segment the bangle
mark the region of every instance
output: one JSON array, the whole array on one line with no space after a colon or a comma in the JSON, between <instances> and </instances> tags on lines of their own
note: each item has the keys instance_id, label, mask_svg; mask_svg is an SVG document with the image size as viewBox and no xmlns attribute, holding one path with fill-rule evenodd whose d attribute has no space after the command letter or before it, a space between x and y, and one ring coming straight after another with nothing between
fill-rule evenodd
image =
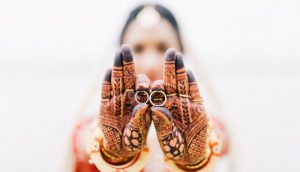
<instances>
[{"instance_id":1,"label":"bangle","mask_svg":"<svg viewBox=\"0 0 300 172\"><path fill-rule=\"evenodd\" d=\"M199 170L206 165L211 157L211 152L209 148L207 150L207 155L205 155L205 156L199 163L191 165L184 165L176 164L179 168L189 171L195 171Z\"/></svg>"},{"instance_id":2,"label":"bangle","mask_svg":"<svg viewBox=\"0 0 300 172\"><path fill-rule=\"evenodd\" d=\"M119 171L134 172L140 171L145 167L148 162L150 157L149 154L149 150L147 147L142 150L141 151L141 152L134 156L127 159L121 159L108 153L104 148L102 144L103 136L103 134L95 123L95 125L91 129L88 137L87 138L86 147L86 151L90 158L89 163L94 164L98 170L108 172L115 172ZM116 161L122 160L122 163L113 163L113 161L118 162Z\"/></svg>"},{"instance_id":3,"label":"bangle","mask_svg":"<svg viewBox=\"0 0 300 172\"><path fill-rule=\"evenodd\" d=\"M219 158L219 156L214 155L212 151L208 147L208 152L206 158L201 161L197 164L193 165L181 165L177 164L172 160L168 159L165 161L166 167L168 170L169 171L186 172L186 171L201 172L213 172L216 162Z\"/></svg>"},{"instance_id":4,"label":"bangle","mask_svg":"<svg viewBox=\"0 0 300 172\"><path fill-rule=\"evenodd\" d=\"M111 164L116 165L120 165L128 163L130 161L136 157L134 156L125 158L119 157L112 155L106 151L103 145L103 141L102 138L99 142L100 146L100 149L99 150L102 155L104 160Z\"/></svg>"},{"instance_id":5,"label":"bangle","mask_svg":"<svg viewBox=\"0 0 300 172\"><path fill-rule=\"evenodd\" d=\"M220 157L221 155L220 153L222 149L222 145L221 140L219 140L216 136L213 125L212 125L211 121L208 123L209 127L209 131L208 144L207 152L205 158L198 163L194 165L182 165L176 164L173 160L169 159L166 159L165 161L166 167L169 171L186 172L184 171L203 172L213 172L217 161Z\"/></svg>"}]
</instances>

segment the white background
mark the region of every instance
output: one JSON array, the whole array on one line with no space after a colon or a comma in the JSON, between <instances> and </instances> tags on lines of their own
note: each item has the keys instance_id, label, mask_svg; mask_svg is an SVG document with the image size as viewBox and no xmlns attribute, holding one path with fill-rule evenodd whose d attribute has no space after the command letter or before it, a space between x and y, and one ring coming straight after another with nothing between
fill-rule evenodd
<instances>
[{"instance_id":1,"label":"white background","mask_svg":"<svg viewBox=\"0 0 300 172\"><path fill-rule=\"evenodd\" d=\"M130 9L142 1L136 1L60 0L43 1L39 0L0 0L0 7L0 162L0 171L8 171L53 172L61 170L65 162L71 132L83 102L87 94L98 94L97 90L90 92L90 87L97 88L104 68L112 64L111 59L117 47L117 38ZM234 148L236 170L242 172L265 171L299 171L300 135L300 112L299 108L300 86L300 0L249 0L245 0L175 1L162 2L173 11L181 26L186 42L197 56L206 77L223 109L223 115L231 131Z\"/></svg>"}]
</instances>

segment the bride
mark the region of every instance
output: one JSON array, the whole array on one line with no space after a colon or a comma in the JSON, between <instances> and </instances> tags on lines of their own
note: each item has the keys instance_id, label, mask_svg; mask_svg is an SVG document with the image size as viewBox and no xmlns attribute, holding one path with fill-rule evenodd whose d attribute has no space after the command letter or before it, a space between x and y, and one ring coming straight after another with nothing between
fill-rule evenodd
<instances>
[{"instance_id":1,"label":"bride","mask_svg":"<svg viewBox=\"0 0 300 172\"><path fill-rule=\"evenodd\" d=\"M116 51L114 59L114 66L108 67L101 84L100 110L98 114L79 122L75 128L72 140L73 162L72 172L121 171L135 172L142 171L196 171L213 172L228 153L228 139L224 127L217 118L206 112L203 101L206 97L201 97L196 78L200 77L188 69L186 64L185 49L181 36L179 26L171 11L160 5L146 4L137 7L131 11L121 33L120 40L121 49Z\"/></svg>"}]
</instances>

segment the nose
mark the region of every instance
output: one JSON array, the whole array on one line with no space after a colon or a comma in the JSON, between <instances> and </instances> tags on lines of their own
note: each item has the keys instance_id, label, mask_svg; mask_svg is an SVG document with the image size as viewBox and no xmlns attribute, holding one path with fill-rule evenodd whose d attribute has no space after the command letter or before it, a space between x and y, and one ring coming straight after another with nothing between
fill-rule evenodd
<instances>
[{"instance_id":1,"label":"nose","mask_svg":"<svg viewBox=\"0 0 300 172\"><path fill-rule=\"evenodd\" d=\"M157 64L157 58L154 54L154 53L150 54L146 54L144 58L143 58L145 65L145 67L149 69L153 69L153 66L154 68Z\"/></svg>"}]
</instances>

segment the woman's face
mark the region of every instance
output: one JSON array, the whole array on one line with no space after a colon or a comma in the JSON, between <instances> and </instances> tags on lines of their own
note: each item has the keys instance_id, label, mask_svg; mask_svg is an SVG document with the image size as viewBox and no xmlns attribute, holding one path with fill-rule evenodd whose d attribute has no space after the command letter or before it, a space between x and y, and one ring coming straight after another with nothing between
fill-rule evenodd
<instances>
[{"instance_id":1,"label":"woman's face","mask_svg":"<svg viewBox=\"0 0 300 172\"><path fill-rule=\"evenodd\" d=\"M166 19L162 18L160 21L153 26L149 27L146 27L140 24L137 20L133 20L128 27L126 31L124 36L123 43L128 44L132 47L134 53L134 57L135 65L137 73L142 73L148 76L151 81L163 78L163 73L164 57L165 51L169 48L174 48L178 51L181 51L180 46L177 35L175 30L172 26Z\"/></svg>"}]
</instances>

